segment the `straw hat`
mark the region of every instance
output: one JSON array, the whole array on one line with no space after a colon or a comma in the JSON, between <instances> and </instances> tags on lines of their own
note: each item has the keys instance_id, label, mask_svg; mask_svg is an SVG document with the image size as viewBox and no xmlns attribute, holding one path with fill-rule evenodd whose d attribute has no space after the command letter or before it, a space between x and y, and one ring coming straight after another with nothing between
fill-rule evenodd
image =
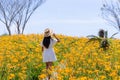
<instances>
[{"instance_id":1,"label":"straw hat","mask_svg":"<svg viewBox=\"0 0 120 80\"><path fill-rule=\"evenodd\" d=\"M48 28L47 27L44 31L44 37L48 37L52 35L52 30L51 30Z\"/></svg>"}]
</instances>

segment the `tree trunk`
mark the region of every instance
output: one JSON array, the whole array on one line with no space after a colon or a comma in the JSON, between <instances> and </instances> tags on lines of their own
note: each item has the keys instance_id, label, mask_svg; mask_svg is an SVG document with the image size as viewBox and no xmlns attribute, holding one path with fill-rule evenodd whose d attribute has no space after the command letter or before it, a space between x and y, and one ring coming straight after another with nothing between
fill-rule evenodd
<instances>
[{"instance_id":1,"label":"tree trunk","mask_svg":"<svg viewBox=\"0 0 120 80\"><path fill-rule=\"evenodd\" d=\"M20 29L18 27L17 30L18 34L20 34Z\"/></svg>"},{"instance_id":2,"label":"tree trunk","mask_svg":"<svg viewBox=\"0 0 120 80\"><path fill-rule=\"evenodd\" d=\"M9 34L10 36L11 34L11 32L10 27L6 26L7 30Z\"/></svg>"},{"instance_id":3,"label":"tree trunk","mask_svg":"<svg viewBox=\"0 0 120 80\"><path fill-rule=\"evenodd\" d=\"M17 20L16 24L17 23L16 27L17 25L16 29L17 27L17 34L20 34L21 33L20 26L19 22Z\"/></svg>"},{"instance_id":4,"label":"tree trunk","mask_svg":"<svg viewBox=\"0 0 120 80\"><path fill-rule=\"evenodd\" d=\"M25 25L23 25L21 34L25 33L24 32L24 28L25 30L26 23L23 24Z\"/></svg>"}]
</instances>

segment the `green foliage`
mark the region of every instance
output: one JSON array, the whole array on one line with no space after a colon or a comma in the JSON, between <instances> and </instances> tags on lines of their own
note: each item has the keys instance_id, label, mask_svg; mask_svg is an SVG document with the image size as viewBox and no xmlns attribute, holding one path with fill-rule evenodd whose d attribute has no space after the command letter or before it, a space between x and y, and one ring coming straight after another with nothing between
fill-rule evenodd
<instances>
[{"instance_id":1,"label":"green foliage","mask_svg":"<svg viewBox=\"0 0 120 80\"><path fill-rule=\"evenodd\" d=\"M113 39L116 34L117 36L118 32L114 33L110 38L108 38L108 32L103 30L102 31L105 33L102 33L102 38L100 35L101 35L101 29L98 33L99 35L99 36L91 35L86 36L90 39L89 40L87 43L93 41L98 41L99 43L100 48L103 48L103 50L107 50L109 48L110 44L110 40L109 39Z\"/></svg>"}]
</instances>

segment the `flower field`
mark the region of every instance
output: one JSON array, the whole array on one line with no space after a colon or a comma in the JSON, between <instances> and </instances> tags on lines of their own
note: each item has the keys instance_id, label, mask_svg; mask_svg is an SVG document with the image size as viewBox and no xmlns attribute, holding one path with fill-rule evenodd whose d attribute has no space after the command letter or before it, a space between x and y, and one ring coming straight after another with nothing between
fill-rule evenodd
<instances>
[{"instance_id":1,"label":"flower field","mask_svg":"<svg viewBox=\"0 0 120 80\"><path fill-rule=\"evenodd\" d=\"M118 39L111 39L110 41L110 45L109 49L105 51L101 48L99 48L99 42L95 41L94 41L87 43L89 39L88 38L80 37L82 38L68 36L60 35L57 36L59 37L61 42L55 45L54 49L55 49L57 60L52 68L52 70L47 72L45 67L45 63L42 62L42 55L40 43L41 42L43 37L42 35L35 34L31 34L29 35L22 35L4 36L0 36L0 80L45 80L45 77L46 79L48 72L51 76L51 80L120 80L120 40Z\"/></svg>"}]
</instances>

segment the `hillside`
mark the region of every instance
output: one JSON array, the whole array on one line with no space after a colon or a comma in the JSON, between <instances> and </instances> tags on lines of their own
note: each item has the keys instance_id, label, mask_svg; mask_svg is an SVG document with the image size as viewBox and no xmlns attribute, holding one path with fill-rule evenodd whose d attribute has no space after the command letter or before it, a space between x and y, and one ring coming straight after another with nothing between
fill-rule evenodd
<instances>
[{"instance_id":1,"label":"hillside","mask_svg":"<svg viewBox=\"0 0 120 80\"><path fill-rule=\"evenodd\" d=\"M110 40L110 46L108 50L106 51L102 50L104 49L99 48L99 43L96 41L92 41L94 42L87 43L88 39L86 38L71 37L71 36L58 35L61 41L60 43L56 44L54 48L56 53L57 58L57 62L55 62L53 68L50 72L52 75L52 79L50 80L56 80L56 78L59 80L119 80L120 78L120 40L118 39ZM42 61L42 55L40 43L41 42L43 37L42 35L35 34L31 34L29 35L25 35L1 36L0 39L0 80L41 80L46 77L45 65Z\"/></svg>"}]
</instances>

